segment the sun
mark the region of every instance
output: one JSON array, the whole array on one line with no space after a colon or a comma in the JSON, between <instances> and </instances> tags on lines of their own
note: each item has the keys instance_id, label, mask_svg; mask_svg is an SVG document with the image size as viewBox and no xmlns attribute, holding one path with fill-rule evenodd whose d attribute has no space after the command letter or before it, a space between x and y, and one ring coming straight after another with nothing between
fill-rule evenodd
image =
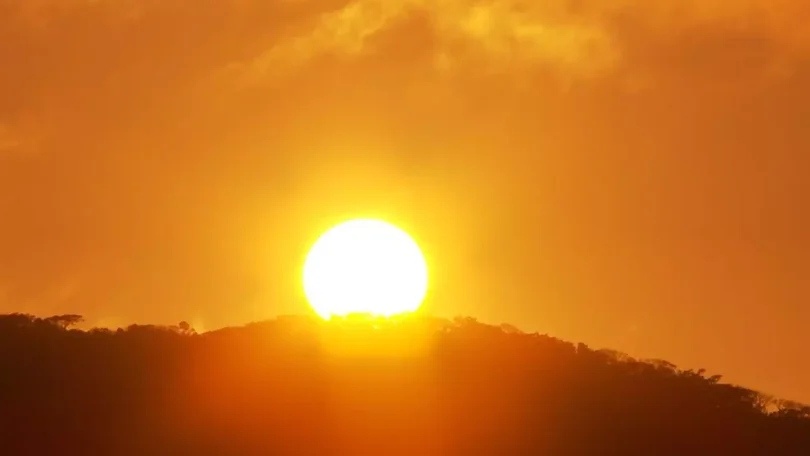
<instances>
[{"instance_id":1,"label":"sun","mask_svg":"<svg viewBox=\"0 0 810 456\"><path fill-rule=\"evenodd\" d=\"M314 311L324 319L358 313L385 317L416 311L424 300L428 286L428 271L425 259L417 243L404 231L385 221L373 219L356 219L339 224L322 235L315 243L307 255L303 271L303 284L305 294Z\"/></svg>"}]
</instances>

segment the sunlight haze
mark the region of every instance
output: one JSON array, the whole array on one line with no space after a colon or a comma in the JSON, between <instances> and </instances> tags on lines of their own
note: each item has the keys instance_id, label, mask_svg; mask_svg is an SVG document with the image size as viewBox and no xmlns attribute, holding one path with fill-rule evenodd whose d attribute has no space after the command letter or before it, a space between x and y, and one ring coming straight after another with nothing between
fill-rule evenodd
<instances>
[{"instance_id":1,"label":"sunlight haze","mask_svg":"<svg viewBox=\"0 0 810 456\"><path fill-rule=\"evenodd\" d=\"M428 259L431 287L418 313L448 317L468 315L493 324L510 323L524 330L722 373L728 380L784 397L810 402L810 331L810 123L810 2L797 0L700 1L696 0L541 1L315 0L304 1L4 0L0 10L0 313L81 314L89 327L149 323L173 325L181 321L209 330L311 311L302 286L302 263L319 236L342 221L372 215L409 233Z\"/></svg>"}]
</instances>

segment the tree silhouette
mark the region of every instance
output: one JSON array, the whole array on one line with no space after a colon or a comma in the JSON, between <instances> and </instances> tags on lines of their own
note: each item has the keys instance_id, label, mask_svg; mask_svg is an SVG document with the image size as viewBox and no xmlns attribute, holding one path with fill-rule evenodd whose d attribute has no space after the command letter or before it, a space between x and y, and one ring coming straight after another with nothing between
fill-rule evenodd
<instances>
[{"instance_id":1,"label":"tree silhouette","mask_svg":"<svg viewBox=\"0 0 810 456\"><path fill-rule=\"evenodd\" d=\"M67 329L83 321L83 317L79 315L70 314L68 315L61 315L49 317L43 320L45 322L54 325L62 329Z\"/></svg>"},{"instance_id":2,"label":"tree silhouette","mask_svg":"<svg viewBox=\"0 0 810 456\"><path fill-rule=\"evenodd\" d=\"M134 325L118 329L73 330L82 317L74 314L40 318L24 314L0 315L0 454L17 455L250 455L254 454L337 455L705 455L810 455L810 407L723 382L721 375L709 375L705 369L682 369L664 360L638 360L620 352L569 343L547 335L523 333L511 325L489 326L471 318L442 319L422 317L395 319L358 318L332 321L293 316L200 334L184 321L172 326Z\"/></svg>"}]
</instances>

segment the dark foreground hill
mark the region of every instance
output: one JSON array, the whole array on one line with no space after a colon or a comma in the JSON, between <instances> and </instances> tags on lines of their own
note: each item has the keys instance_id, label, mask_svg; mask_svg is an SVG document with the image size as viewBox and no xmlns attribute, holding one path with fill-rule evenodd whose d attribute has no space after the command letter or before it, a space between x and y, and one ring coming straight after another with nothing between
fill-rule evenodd
<instances>
[{"instance_id":1,"label":"dark foreground hill","mask_svg":"<svg viewBox=\"0 0 810 456\"><path fill-rule=\"evenodd\" d=\"M701 370L682 370L665 361L639 361L618 353L567 343L551 337L481 324L471 319L444 320L416 318L385 322L359 319L328 323L304 317L285 318L198 335L184 323L174 327L132 326L126 329L81 331L69 328L80 319L70 315L41 319L23 315L0 316L0 455L254 455L499 455L679 455L810 455L810 409L797 404L773 399L748 389L723 383L719 376L708 376Z\"/></svg>"}]
</instances>

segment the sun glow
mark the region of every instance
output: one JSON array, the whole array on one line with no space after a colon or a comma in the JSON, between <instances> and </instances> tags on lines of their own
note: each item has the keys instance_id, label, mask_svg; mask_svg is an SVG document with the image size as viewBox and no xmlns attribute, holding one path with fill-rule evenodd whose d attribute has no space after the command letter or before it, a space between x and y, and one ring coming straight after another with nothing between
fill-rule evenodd
<instances>
[{"instance_id":1,"label":"sun glow","mask_svg":"<svg viewBox=\"0 0 810 456\"><path fill-rule=\"evenodd\" d=\"M342 223L328 231L318 239L309 252L304 266L303 277L304 292L315 313L326 319L335 316L345 316L353 314L367 314L386 317L416 311L421 304L427 292L428 282L428 271L424 256L415 241L404 231L384 221L371 219L358 219Z\"/></svg>"}]
</instances>

